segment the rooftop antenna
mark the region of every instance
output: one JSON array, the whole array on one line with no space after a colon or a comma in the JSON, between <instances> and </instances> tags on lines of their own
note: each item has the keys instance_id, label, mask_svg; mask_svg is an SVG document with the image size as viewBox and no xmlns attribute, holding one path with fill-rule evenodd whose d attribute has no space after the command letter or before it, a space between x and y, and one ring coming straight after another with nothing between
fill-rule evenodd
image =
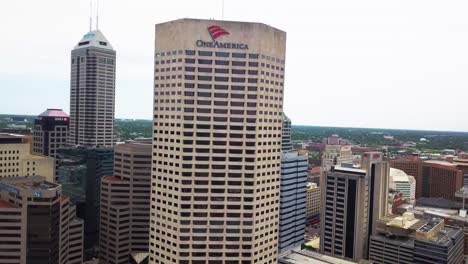
<instances>
[{"instance_id":1,"label":"rooftop antenna","mask_svg":"<svg viewBox=\"0 0 468 264\"><path fill-rule=\"evenodd\" d=\"M97 0L97 4L96 19L96 30L99 30L99 0Z\"/></svg>"},{"instance_id":2,"label":"rooftop antenna","mask_svg":"<svg viewBox=\"0 0 468 264\"><path fill-rule=\"evenodd\" d=\"M90 21L89 30L91 33L92 29L92 0L90 0L90 19L89 17Z\"/></svg>"}]
</instances>

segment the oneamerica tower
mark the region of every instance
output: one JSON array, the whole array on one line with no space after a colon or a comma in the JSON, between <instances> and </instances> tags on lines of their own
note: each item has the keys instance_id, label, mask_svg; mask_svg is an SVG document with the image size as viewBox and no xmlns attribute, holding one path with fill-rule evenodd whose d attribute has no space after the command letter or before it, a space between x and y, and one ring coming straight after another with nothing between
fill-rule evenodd
<instances>
[{"instance_id":1,"label":"oneamerica tower","mask_svg":"<svg viewBox=\"0 0 468 264\"><path fill-rule=\"evenodd\" d=\"M270 26L260 23L189 19L181 19L156 25L154 77L154 114L152 166L150 241L150 263L181 264L203 263L218 264L277 263L278 247L279 203L283 98L285 65L286 33Z\"/></svg>"}]
</instances>

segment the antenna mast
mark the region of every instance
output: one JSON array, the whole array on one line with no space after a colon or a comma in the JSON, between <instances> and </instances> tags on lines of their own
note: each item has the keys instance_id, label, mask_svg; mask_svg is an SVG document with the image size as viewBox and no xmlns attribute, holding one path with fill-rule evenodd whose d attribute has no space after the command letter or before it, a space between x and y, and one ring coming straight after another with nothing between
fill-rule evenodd
<instances>
[{"instance_id":1,"label":"antenna mast","mask_svg":"<svg viewBox=\"0 0 468 264\"><path fill-rule=\"evenodd\" d=\"M90 21L89 30L91 33L92 29L92 0L90 0L90 14L89 23Z\"/></svg>"},{"instance_id":2,"label":"antenna mast","mask_svg":"<svg viewBox=\"0 0 468 264\"><path fill-rule=\"evenodd\" d=\"M98 31L99 27L99 0L97 0L97 4L96 19L96 28Z\"/></svg>"}]
</instances>

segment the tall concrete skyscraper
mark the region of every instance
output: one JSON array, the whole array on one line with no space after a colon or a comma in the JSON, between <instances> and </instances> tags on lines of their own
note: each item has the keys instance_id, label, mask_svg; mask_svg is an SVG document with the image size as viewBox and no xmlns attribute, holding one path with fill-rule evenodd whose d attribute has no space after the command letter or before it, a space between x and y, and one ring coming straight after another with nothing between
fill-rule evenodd
<instances>
[{"instance_id":1,"label":"tall concrete skyscraper","mask_svg":"<svg viewBox=\"0 0 468 264\"><path fill-rule=\"evenodd\" d=\"M376 221L385 215L388 209L388 196L389 174L390 168L388 162L382 162L382 153L372 152L362 154L361 169L332 166L330 171L325 173L324 184L322 184L322 197L321 220L323 224L321 231L320 251L325 254L355 261L368 258L369 238L371 234L375 232L376 225Z\"/></svg>"},{"instance_id":2,"label":"tall concrete skyscraper","mask_svg":"<svg viewBox=\"0 0 468 264\"><path fill-rule=\"evenodd\" d=\"M299 250L304 241L306 216L306 207L307 203L306 199L307 191L307 179L308 157L292 152L282 153L281 168L280 203L280 216L279 239L279 251L280 255L285 254L292 250Z\"/></svg>"},{"instance_id":3,"label":"tall concrete skyscraper","mask_svg":"<svg viewBox=\"0 0 468 264\"><path fill-rule=\"evenodd\" d=\"M156 25L154 111L154 127L150 238L150 263L260 263L276 263L278 254L279 200L281 158L281 142L286 33L261 23L234 22L210 20L181 19Z\"/></svg>"},{"instance_id":4,"label":"tall concrete skyscraper","mask_svg":"<svg viewBox=\"0 0 468 264\"><path fill-rule=\"evenodd\" d=\"M71 79L70 102L70 121L68 143L76 145L91 146L101 146L112 147L114 142L115 87L116 53L110 43L99 30L87 32L71 52Z\"/></svg>"},{"instance_id":5,"label":"tall concrete skyscraper","mask_svg":"<svg viewBox=\"0 0 468 264\"><path fill-rule=\"evenodd\" d=\"M128 141L123 144L115 145L114 174L103 177L101 182L100 225L99 259L101 264L114 263L120 263L125 264L129 263L129 256L139 254L148 253L149 239L150 207L152 140L140 140Z\"/></svg>"}]
</instances>

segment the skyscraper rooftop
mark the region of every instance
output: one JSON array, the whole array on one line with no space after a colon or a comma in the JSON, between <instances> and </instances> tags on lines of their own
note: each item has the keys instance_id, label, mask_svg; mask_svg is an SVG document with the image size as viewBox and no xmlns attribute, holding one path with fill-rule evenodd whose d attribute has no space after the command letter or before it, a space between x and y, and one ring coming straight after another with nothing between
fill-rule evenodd
<instances>
[{"instance_id":1,"label":"skyscraper rooftop","mask_svg":"<svg viewBox=\"0 0 468 264\"><path fill-rule=\"evenodd\" d=\"M114 50L112 46L100 30L94 30L85 34L75 47L75 49L81 48L92 47L96 47L110 50Z\"/></svg>"}]
</instances>

